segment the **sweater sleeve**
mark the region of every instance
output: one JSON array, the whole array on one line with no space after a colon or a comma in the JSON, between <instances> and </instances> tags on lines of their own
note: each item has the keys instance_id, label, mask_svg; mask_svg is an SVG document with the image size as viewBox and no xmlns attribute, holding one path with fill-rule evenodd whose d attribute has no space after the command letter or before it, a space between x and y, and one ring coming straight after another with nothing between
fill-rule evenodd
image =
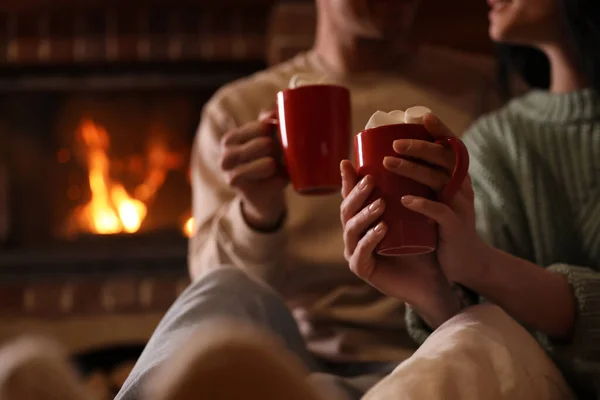
<instances>
[{"instance_id":1,"label":"sweater sleeve","mask_svg":"<svg viewBox=\"0 0 600 400\"><path fill-rule=\"evenodd\" d=\"M562 359L570 360L577 359L599 362L600 358L600 273L584 267L562 264L555 264L548 267L548 271L564 276L572 287L577 303L577 312L576 321L571 340L567 342L556 340L540 332L536 333L540 342L549 351Z\"/></svg>"},{"instance_id":2,"label":"sweater sleeve","mask_svg":"<svg viewBox=\"0 0 600 400\"><path fill-rule=\"evenodd\" d=\"M527 217L514 174L515 168L511 168L512 161L501 155L512 155L515 159L524 158L525 154L518 154L528 147L517 142L518 138L505 135L501 136L490 136L485 130L495 123L493 119L475 125L473 130L466 140L472 160L470 170L476 196L475 203L478 230L481 237L494 247L521 258L536 262L536 257ZM572 287L577 303L577 319L572 338L569 342L555 340L540 332L535 332L540 342L550 354L570 363L575 359L594 361L600 360L600 273L585 267L562 264L546 265L548 271L564 276Z\"/></svg>"},{"instance_id":3,"label":"sweater sleeve","mask_svg":"<svg viewBox=\"0 0 600 400\"><path fill-rule=\"evenodd\" d=\"M222 104L213 99L204 108L199 128L195 138L191 160L192 205L195 224L195 231L189 242L188 263L192 278L196 279L211 269L226 264L243 269L263 280L272 284L279 266L286 240L283 228L273 233L264 233L253 230L246 224L241 211L241 202L235 191L227 185L224 175L219 169L220 149L220 140L227 131L236 128L238 124Z\"/></svg>"}]
</instances>

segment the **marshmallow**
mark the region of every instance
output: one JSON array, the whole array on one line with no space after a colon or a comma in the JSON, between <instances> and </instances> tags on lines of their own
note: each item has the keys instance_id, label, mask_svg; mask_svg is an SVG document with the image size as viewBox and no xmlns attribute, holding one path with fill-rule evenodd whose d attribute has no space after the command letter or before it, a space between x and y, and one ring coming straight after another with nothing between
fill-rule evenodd
<instances>
[{"instance_id":1,"label":"marshmallow","mask_svg":"<svg viewBox=\"0 0 600 400\"><path fill-rule=\"evenodd\" d=\"M309 73L299 73L292 76L289 83L289 88L296 88L301 86L314 85L326 85L335 84L335 81L325 75L321 75Z\"/></svg>"},{"instance_id":2,"label":"marshmallow","mask_svg":"<svg viewBox=\"0 0 600 400\"><path fill-rule=\"evenodd\" d=\"M404 123L405 121L405 112L401 110L394 110L388 113L388 115L389 115L396 119L398 121L402 121L399 123Z\"/></svg>"},{"instance_id":3,"label":"marshmallow","mask_svg":"<svg viewBox=\"0 0 600 400\"><path fill-rule=\"evenodd\" d=\"M371 117L366 125L365 129L369 129L381 126L387 125L391 125L395 124L404 123L403 119L399 120L392 115L382 111L376 111Z\"/></svg>"},{"instance_id":4,"label":"marshmallow","mask_svg":"<svg viewBox=\"0 0 600 400\"><path fill-rule=\"evenodd\" d=\"M423 124L423 118L427 113L431 113L431 110L425 107L421 106L416 106L410 108L405 111L405 115L404 122L406 123L419 124Z\"/></svg>"},{"instance_id":5,"label":"marshmallow","mask_svg":"<svg viewBox=\"0 0 600 400\"><path fill-rule=\"evenodd\" d=\"M431 113L431 110L425 107L418 106L407 109L406 111L398 110L393 110L388 113L381 111L376 111L371 117L364 129L369 129L387 125L404 124L404 123L421 124L423 123L423 116L428 113Z\"/></svg>"}]
</instances>

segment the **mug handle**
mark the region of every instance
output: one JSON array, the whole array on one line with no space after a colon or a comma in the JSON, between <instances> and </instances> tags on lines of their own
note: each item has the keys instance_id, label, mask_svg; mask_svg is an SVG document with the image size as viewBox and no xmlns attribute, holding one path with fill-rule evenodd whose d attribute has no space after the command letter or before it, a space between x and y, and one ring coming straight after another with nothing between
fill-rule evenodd
<instances>
[{"instance_id":1,"label":"mug handle","mask_svg":"<svg viewBox=\"0 0 600 400\"><path fill-rule=\"evenodd\" d=\"M459 138L453 137L445 137L435 141L435 143L443 145L445 147L450 148L454 151L456 158L456 163L449 182L447 184L442 191L441 196L442 202L446 203L450 202L455 195L457 193L468 174L469 166L469 154L467 149L463 142Z\"/></svg>"},{"instance_id":2,"label":"mug handle","mask_svg":"<svg viewBox=\"0 0 600 400\"><path fill-rule=\"evenodd\" d=\"M275 160L278 173L285 179L289 181L289 175L286 167L282 144L279 133L279 119L277 113L273 111L267 118L263 119L263 123L264 123L268 126L270 130L270 134L273 140L276 145L275 154Z\"/></svg>"}]
</instances>

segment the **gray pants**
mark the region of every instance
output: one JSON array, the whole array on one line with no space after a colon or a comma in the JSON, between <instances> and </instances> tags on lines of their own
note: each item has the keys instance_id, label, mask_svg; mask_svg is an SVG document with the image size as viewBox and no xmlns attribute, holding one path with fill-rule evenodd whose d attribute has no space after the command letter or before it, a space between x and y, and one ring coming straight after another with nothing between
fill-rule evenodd
<instances>
[{"instance_id":1,"label":"gray pants","mask_svg":"<svg viewBox=\"0 0 600 400\"><path fill-rule=\"evenodd\" d=\"M307 350L294 318L282 299L268 286L251 278L237 268L223 267L212 271L201 279L191 284L181 295L164 317L158 326L130 375L115 400L135 400L140 399L142 387L147 376L188 340L204 323L217 318L235 319L268 330L281 339L288 349L301 359L311 373L308 379L329 399L342 399L347 400L360 399L365 392L379 380L393 370L394 365L386 364L365 364L352 366L365 374L354 378L343 378L332 374L325 368Z\"/></svg>"}]
</instances>

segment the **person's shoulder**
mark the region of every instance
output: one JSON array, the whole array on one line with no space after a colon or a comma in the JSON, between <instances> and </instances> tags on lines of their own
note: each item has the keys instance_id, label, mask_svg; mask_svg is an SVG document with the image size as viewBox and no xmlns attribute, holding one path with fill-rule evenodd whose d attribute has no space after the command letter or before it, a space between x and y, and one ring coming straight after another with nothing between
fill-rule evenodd
<instances>
[{"instance_id":1,"label":"person's shoulder","mask_svg":"<svg viewBox=\"0 0 600 400\"><path fill-rule=\"evenodd\" d=\"M465 144L469 147L504 148L514 148L523 146L521 142L525 135L521 131L520 127L523 125L521 108L526 101L527 103L528 94L526 94L512 99L502 107L492 112L485 114L473 122L463 137Z\"/></svg>"},{"instance_id":2,"label":"person's shoulder","mask_svg":"<svg viewBox=\"0 0 600 400\"><path fill-rule=\"evenodd\" d=\"M256 119L261 111L275 107L275 98L277 92L287 87L290 79L294 74L305 71L309 68L306 59L306 54L302 53L287 61L229 83L218 89L205 106L205 113L233 119L236 124L241 124Z\"/></svg>"}]
</instances>

